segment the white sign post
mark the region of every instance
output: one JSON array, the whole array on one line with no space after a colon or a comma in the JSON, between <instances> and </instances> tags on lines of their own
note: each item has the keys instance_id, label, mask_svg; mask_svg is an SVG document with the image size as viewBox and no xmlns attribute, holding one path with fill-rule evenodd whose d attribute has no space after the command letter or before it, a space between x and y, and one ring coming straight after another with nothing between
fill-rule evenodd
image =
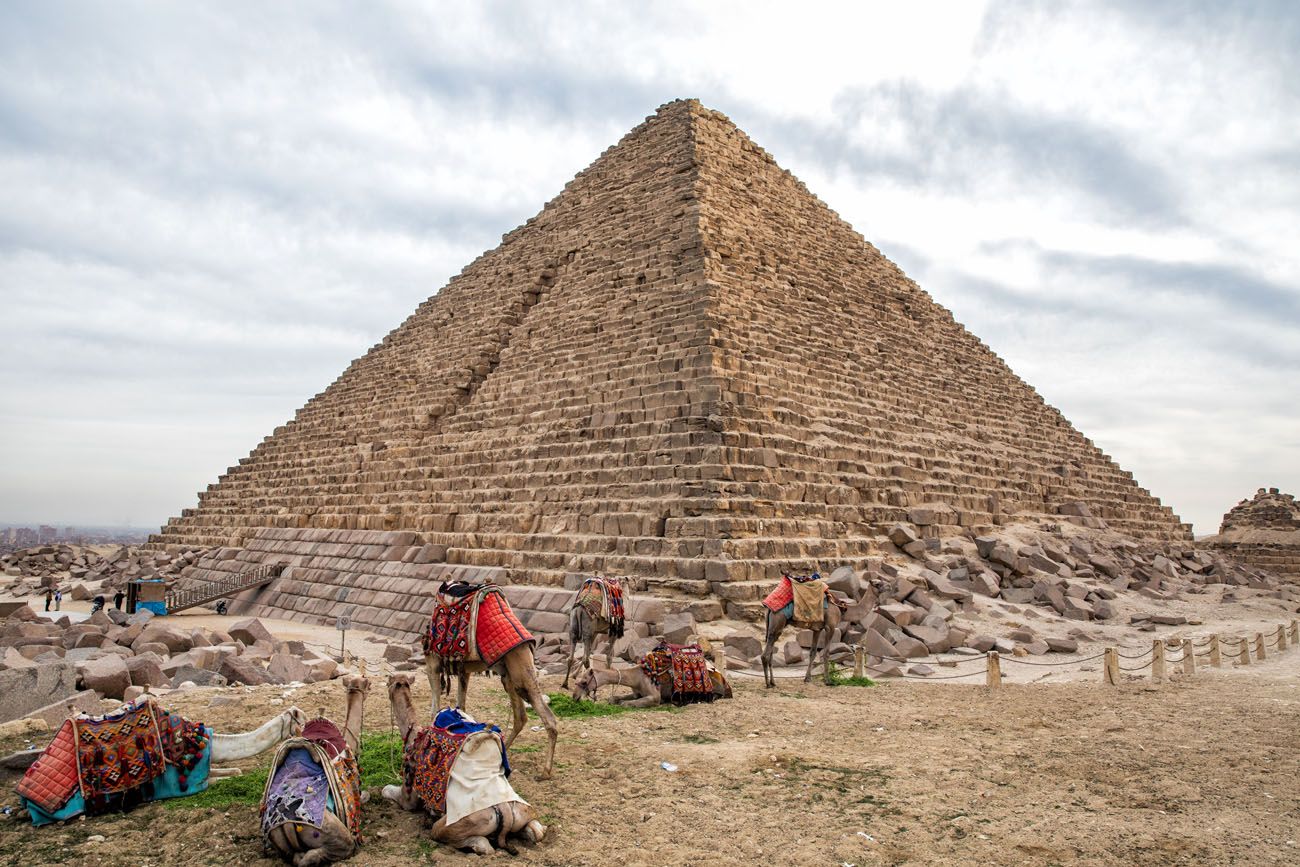
<instances>
[{"instance_id":1,"label":"white sign post","mask_svg":"<svg viewBox=\"0 0 1300 867\"><path fill-rule=\"evenodd\" d=\"M345 661L345 650L346 632L350 627L350 614L345 614L338 617L336 621L336 628L341 632L340 659Z\"/></svg>"}]
</instances>

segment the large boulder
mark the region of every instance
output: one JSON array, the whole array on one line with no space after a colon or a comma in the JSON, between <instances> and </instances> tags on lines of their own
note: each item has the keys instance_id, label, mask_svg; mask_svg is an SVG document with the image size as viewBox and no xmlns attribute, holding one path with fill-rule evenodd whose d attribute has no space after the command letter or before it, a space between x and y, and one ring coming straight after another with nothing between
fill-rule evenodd
<instances>
[{"instance_id":1,"label":"large boulder","mask_svg":"<svg viewBox=\"0 0 1300 867\"><path fill-rule=\"evenodd\" d=\"M123 698L126 688L131 685L131 677L124 658L115 654L106 654L81 664L81 681L85 688L94 690L105 697L119 699Z\"/></svg>"},{"instance_id":2,"label":"large boulder","mask_svg":"<svg viewBox=\"0 0 1300 867\"><path fill-rule=\"evenodd\" d=\"M760 655L763 649L763 645L760 639L752 635L742 632L734 632L724 637L724 646L729 649L734 650L743 657L751 659Z\"/></svg>"},{"instance_id":3,"label":"large boulder","mask_svg":"<svg viewBox=\"0 0 1300 867\"><path fill-rule=\"evenodd\" d=\"M296 656L286 653L277 653L272 655L268 667L268 673L287 682L307 683L312 682L312 672L309 666ZM401 660L389 660L395 662L405 662L409 657L409 653L405 653ZM390 649L395 646L389 645Z\"/></svg>"},{"instance_id":4,"label":"large boulder","mask_svg":"<svg viewBox=\"0 0 1300 867\"><path fill-rule=\"evenodd\" d=\"M130 675L131 685L141 687L170 687L171 679L162 671L160 658L154 654L147 654L128 658L124 660Z\"/></svg>"},{"instance_id":5,"label":"large boulder","mask_svg":"<svg viewBox=\"0 0 1300 867\"><path fill-rule=\"evenodd\" d=\"M53 661L42 663L34 663L0 672L0 722L21 718L34 710L72 695L76 689L76 673L74 665L65 661Z\"/></svg>"},{"instance_id":6,"label":"large boulder","mask_svg":"<svg viewBox=\"0 0 1300 867\"><path fill-rule=\"evenodd\" d=\"M182 653L189 650L192 645L191 636L185 631L166 623L153 622L147 625L131 646L138 651L142 644L156 643L164 645L167 649L167 655Z\"/></svg>"},{"instance_id":7,"label":"large boulder","mask_svg":"<svg viewBox=\"0 0 1300 867\"><path fill-rule=\"evenodd\" d=\"M697 634L697 624L694 616L687 613L667 613L662 622L662 637L671 644L685 644L693 635Z\"/></svg>"},{"instance_id":8,"label":"large boulder","mask_svg":"<svg viewBox=\"0 0 1300 867\"><path fill-rule=\"evenodd\" d=\"M241 641L246 645L251 646L260 640L270 642L274 646L275 639L271 632L256 618L249 618L235 623L229 628L228 633L233 639Z\"/></svg>"},{"instance_id":9,"label":"large boulder","mask_svg":"<svg viewBox=\"0 0 1300 867\"><path fill-rule=\"evenodd\" d=\"M225 677L215 672L187 665L178 668L172 673L171 686L175 688L186 682L191 682L198 686L225 686L228 682Z\"/></svg>"},{"instance_id":10,"label":"large boulder","mask_svg":"<svg viewBox=\"0 0 1300 867\"><path fill-rule=\"evenodd\" d=\"M271 674L251 659L241 656L228 656L222 662L219 673L231 683L239 683L247 685L278 684L283 684L284 680L276 675Z\"/></svg>"}]
</instances>

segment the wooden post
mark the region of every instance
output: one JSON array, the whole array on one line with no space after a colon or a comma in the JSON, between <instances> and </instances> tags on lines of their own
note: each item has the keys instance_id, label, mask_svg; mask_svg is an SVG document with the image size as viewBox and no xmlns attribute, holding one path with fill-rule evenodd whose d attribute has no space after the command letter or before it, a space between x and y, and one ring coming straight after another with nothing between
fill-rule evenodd
<instances>
[{"instance_id":1,"label":"wooden post","mask_svg":"<svg viewBox=\"0 0 1300 867\"><path fill-rule=\"evenodd\" d=\"M1292 645L1300 644L1300 621L1292 620L1290 628L1290 635Z\"/></svg>"},{"instance_id":2,"label":"wooden post","mask_svg":"<svg viewBox=\"0 0 1300 867\"><path fill-rule=\"evenodd\" d=\"M1153 682L1159 683L1164 682L1166 677L1165 656L1165 645L1163 639L1155 639L1152 643L1152 659L1151 663L1152 671L1151 677Z\"/></svg>"},{"instance_id":3,"label":"wooden post","mask_svg":"<svg viewBox=\"0 0 1300 867\"><path fill-rule=\"evenodd\" d=\"M999 652L995 651L988 651L986 655L986 685L990 687L998 687L1001 683L1000 661Z\"/></svg>"},{"instance_id":4,"label":"wooden post","mask_svg":"<svg viewBox=\"0 0 1300 867\"><path fill-rule=\"evenodd\" d=\"M1221 668L1221 652L1218 635L1215 634L1210 637L1209 653L1210 663L1213 668Z\"/></svg>"},{"instance_id":5,"label":"wooden post","mask_svg":"<svg viewBox=\"0 0 1300 867\"><path fill-rule=\"evenodd\" d=\"M1264 661L1266 658L1266 650L1262 633L1256 633L1255 640L1255 657L1257 661Z\"/></svg>"},{"instance_id":6,"label":"wooden post","mask_svg":"<svg viewBox=\"0 0 1300 867\"><path fill-rule=\"evenodd\" d=\"M865 670L864 663L865 649L861 646L854 646L854 677L858 679L865 677Z\"/></svg>"},{"instance_id":7,"label":"wooden post","mask_svg":"<svg viewBox=\"0 0 1300 867\"><path fill-rule=\"evenodd\" d=\"M1277 629L1277 649L1279 652L1287 650L1287 639L1285 627L1283 625L1279 625Z\"/></svg>"},{"instance_id":8,"label":"wooden post","mask_svg":"<svg viewBox=\"0 0 1300 867\"><path fill-rule=\"evenodd\" d=\"M1239 664L1245 666L1250 664L1250 646L1248 638L1238 637L1239 659Z\"/></svg>"},{"instance_id":9,"label":"wooden post","mask_svg":"<svg viewBox=\"0 0 1300 867\"><path fill-rule=\"evenodd\" d=\"M722 647L714 647L712 653L715 669L725 677L727 669L726 666L726 658L725 653Z\"/></svg>"},{"instance_id":10,"label":"wooden post","mask_svg":"<svg viewBox=\"0 0 1300 867\"><path fill-rule=\"evenodd\" d=\"M1182 639L1183 663L1183 672L1187 675L1194 675L1195 671L1195 650L1192 640L1188 638Z\"/></svg>"},{"instance_id":11,"label":"wooden post","mask_svg":"<svg viewBox=\"0 0 1300 867\"><path fill-rule=\"evenodd\" d=\"M1119 686L1119 651L1112 647L1106 647L1106 657L1101 662L1101 682L1110 684L1112 686Z\"/></svg>"}]
</instances>

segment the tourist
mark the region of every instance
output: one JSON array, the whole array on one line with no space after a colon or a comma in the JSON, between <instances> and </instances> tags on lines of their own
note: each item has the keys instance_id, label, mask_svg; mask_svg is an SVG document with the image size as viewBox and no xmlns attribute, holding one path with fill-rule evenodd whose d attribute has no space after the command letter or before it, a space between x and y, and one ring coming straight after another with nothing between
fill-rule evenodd
<instances>
[{"instance_id":1,"label":"tourist","mask_svg":"<svg viewBox=\"0 0 1300 867\"><path fill-rule=\"evenodd\" d=\"M125 598L125 593L119 588L114 595L113 599L114 605L117 610L121 610L123 601Z\"/></svg>"},{"instance_id":2,"label":"tourist","mask_svg":"<svg viewBox=\"0 0 1300 867\"><path fill-rule=\"evenodd\" d=\"M44 609L47 613L50 611L51 603L53 599L53 588L47 587L45 598L45 604Z\"/></svg>"},{"instance_id":3,"label":"tourist","mask_svg":"<svg viewBox=\"0 0 1300 867\"><path fill-rule=\"evenodd\" d=\"M56 589L54 596L55 604L55 610L56 612L61 610L61 602L63 597L61 589Z\"/></svg>"}]
</instances>

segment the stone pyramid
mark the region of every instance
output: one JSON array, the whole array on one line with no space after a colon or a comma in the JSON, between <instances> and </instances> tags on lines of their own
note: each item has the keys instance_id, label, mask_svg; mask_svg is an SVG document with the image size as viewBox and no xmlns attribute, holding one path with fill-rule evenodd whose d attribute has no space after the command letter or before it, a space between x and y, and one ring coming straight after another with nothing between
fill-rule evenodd
<instances>
[{"instance_id":1,"label":"stone pyramid","mask_svg":"<svg viewBox=\"0 0 1300 867\"><path fill-rule=\"evenodd\" d=\"M928 535L976 532L1023 513L1085 516L1139 538L1191 540L1190 528L1139 486L944 309L722 115L691 100L666 104L571 181L542 211L472 263L210 487L151 540L158 546L244 546L264 528L309 528L315 531L400 531L425 561L499 568L515 583L559 586L574 571L639 576L658 594L750 605L782 571L858 564L890 543L880 535L895 521L911 519Z\"/></svg>"}]
</instances>

